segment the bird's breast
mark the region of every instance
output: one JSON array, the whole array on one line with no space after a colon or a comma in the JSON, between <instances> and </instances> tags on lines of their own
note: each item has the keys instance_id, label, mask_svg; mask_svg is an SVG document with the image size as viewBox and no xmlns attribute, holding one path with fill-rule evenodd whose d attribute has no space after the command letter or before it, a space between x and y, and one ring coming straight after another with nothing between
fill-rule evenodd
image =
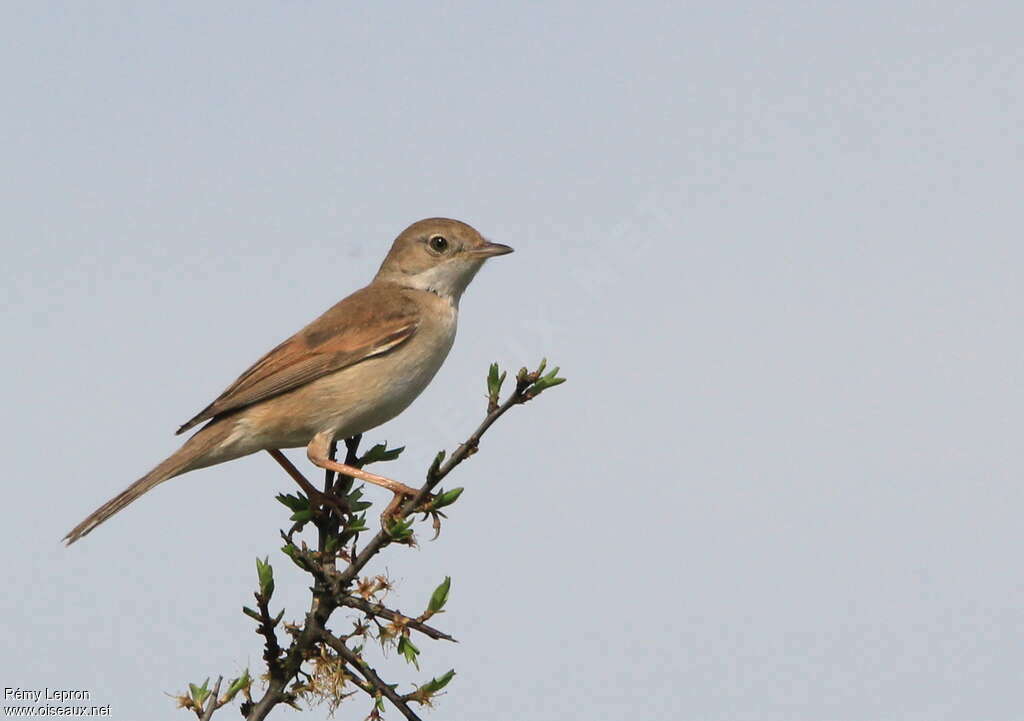
<instances>
[{"instance_id":1,"label":"bird's breast","mask_svg":"<svg viewBox=\"0 0 1024 721\"><path fill-rule=\"evenodd\" d=\"M338 432L339 437L352 435L375 427L393 418L403 411L420 395L437 373L452 348L457 328L457 315L453 308L450 312L434 314L423 322L410 340L389 352L346 369L325 380L325 409L336 409L325 422Z\"/></svg>"}]
</instances>

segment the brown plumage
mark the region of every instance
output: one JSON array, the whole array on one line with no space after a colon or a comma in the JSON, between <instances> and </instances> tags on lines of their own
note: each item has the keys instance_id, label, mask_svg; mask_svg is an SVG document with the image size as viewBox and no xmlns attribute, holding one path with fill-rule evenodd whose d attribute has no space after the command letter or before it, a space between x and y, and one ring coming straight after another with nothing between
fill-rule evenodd
<instances>
[{"instance_id":1,"label":"brown plumage","mask_svg":"<svg viewBox=\"0 0 1024 721\"><path fill-rule=\"evenodd\" d=\"M377 309L387 306L390 293L385 289L371 284L342 300L300 331L270 351L249 368L216 399L203 410L179 428L177 434L183 433L201 422L285 392L310 381L390 350L411 338L418 324L416 303L404 297L382 317Z\"/></svg>"}]
</instances>

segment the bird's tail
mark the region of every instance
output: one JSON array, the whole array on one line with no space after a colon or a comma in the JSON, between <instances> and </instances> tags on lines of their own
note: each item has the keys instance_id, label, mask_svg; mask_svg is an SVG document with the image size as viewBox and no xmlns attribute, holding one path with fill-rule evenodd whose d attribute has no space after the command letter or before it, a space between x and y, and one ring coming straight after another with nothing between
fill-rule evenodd
<instances>
[{"instance_id":1,"label":"bird's tail","mask_svg":"<svg viewBox=\"0 0 1024 721\"><path fill-rule=\"evenodd\" d=\"M69 545L77 541L147 492L163 482L191 470L211 464L203 456L222 439L223 433L209 432L215 429L211 426L207 426L191 438L178 450L148 473L94 511L66 535L63 540Z\"/></svg>"}]
</instances>

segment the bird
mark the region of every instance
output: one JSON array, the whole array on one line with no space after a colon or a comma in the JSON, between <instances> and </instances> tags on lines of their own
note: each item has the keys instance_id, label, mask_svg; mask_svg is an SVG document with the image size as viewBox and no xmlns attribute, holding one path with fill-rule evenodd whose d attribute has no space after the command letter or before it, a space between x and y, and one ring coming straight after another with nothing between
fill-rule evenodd
<instances>
[{"instance_id":1,"label":"bird","mask_svg":"<svg viewBox=\"0 0 1024 721\"><path fill-rule=\"evenodd\" d=\"M382 486L395 494L391 504L417 492L404 484L328 458L333 442L369 431L402 413L430 383L451 350L456 334L460 298L487 259L513 252L511 247L485 239L475 228L461 221L438 217L417 221L398 234L371 283L349 295L259 359L213 401L178 429L178 435L203 424L178 450L88 516L64 536L67 546L77 541L159 484L188 472L230 461L265 449L303 485L300 475L279 450L305 446L308 459L316 466ZM307 492L317 492L306 483Z\"/></svg>"}]
</instances>

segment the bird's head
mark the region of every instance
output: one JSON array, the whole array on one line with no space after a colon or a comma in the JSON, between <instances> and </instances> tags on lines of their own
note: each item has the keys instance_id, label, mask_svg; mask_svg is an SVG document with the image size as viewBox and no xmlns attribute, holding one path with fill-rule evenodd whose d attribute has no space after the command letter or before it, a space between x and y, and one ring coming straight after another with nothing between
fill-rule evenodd
<instances>
[{"instance_id":1,"label":"bird's head","mask_svg":"<svg viewBox=\"0 0 1024 721\"><path fill-rule=\"evenodd\" d=\"M513 252L510 246L488 241L474 228L457 220L442 218L430 218L413 223L396 238L377 275L376 280L395 283L403 286L432 292L457 304L463 292L483 264L488 258Z\"/></svg>"}]
</instances>

